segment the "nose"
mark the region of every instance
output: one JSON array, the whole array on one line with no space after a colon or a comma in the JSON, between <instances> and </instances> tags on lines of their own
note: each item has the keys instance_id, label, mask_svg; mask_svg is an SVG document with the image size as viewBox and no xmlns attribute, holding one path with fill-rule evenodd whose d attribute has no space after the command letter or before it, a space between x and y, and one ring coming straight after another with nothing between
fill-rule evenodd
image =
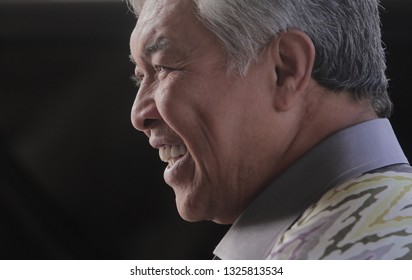
<instances>
[{"instance_id":1,"label":"nose","mask_svg":"<svg viewBox=\"0 0 412 280\"><path fill-rule=\"evenodd\" d=\"M153 96L149 95L139 91L135 99L131 112L131 121L133 125L137 130L142 131L148 134L150 130L161 118L161 116L157 108L156 103Z\"/></svg>"}]
</instances>

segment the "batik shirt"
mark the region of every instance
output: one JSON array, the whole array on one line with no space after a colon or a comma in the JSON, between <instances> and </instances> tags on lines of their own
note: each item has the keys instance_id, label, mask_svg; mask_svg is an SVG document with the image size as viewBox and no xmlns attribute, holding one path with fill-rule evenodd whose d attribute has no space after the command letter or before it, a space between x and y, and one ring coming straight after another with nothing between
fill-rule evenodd
<instances>
[{"instance_id":1,"label":"batik shirt","mask_svg":"<svg viewBox=\"0 0 412 280\"><path fill-rule=\"evenodd\" d=\"M390 172L366 174L355 179L350 180L329 191L316 203L306 210L302 216L295 222L291 228L281 235L268 257L270 259L412 259L412 173Z\"/></svg>"},{"instance_id":2,"label":"batik shirt","mask_svg":"<svg viewBox=\"0 0 412 280\"><path fill-rule=\"evenodd\" d=\"M215 249L214 254L221 259L406 259L411 258L412 242L411 212L412 208L411 192L412 170L387 119L375 119L338 131L314 147L282 173L255 198L235 222Z\"/></svg>"}]
</instances>

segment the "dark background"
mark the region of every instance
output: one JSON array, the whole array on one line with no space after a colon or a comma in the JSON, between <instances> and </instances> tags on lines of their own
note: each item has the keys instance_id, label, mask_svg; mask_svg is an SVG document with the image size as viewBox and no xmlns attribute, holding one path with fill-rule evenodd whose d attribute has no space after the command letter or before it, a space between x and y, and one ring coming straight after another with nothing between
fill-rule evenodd
<instances>
[{"instance_id":1,"label":"dark background","mask_svg":"<svg viewBox=\"0 0 412 280\"><path fill-rule=\"evenodd\" d=\"M129 78L134 71L129 59L129 36L136 21L124 2L52 3L39 3L23 4L18 1L6 3L0 1L0 259L210 259L214 248L228 228L208 222L186 223L177 214L172 189L165 184L162 177L164 166L158 158L157 152L148 145L146 137L133 129L129 115L136 90ZM391 122L408 157L412 156L412 139L409 83L412 75L412 1L383 1L383 34L388 56L388 75L391 79L390 92L396 108Z\"/></svg>"}]
</instances>

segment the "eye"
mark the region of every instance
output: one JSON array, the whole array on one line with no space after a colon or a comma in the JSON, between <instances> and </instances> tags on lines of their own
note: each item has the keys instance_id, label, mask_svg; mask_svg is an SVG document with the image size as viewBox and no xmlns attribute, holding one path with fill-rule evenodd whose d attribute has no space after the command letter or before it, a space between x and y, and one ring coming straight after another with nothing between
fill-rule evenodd
<instances>
[{"instance_id":1,"label":"eye","mask_svg":"<svg viewBox=\"0 0 412 280\"><path fill-rule=\"evenodd\" d=\"M154 68L157 76L160 75L166 75L170 72L174 70L173 68L160 65L155 65Z\"/></svg>"}]
</instances>

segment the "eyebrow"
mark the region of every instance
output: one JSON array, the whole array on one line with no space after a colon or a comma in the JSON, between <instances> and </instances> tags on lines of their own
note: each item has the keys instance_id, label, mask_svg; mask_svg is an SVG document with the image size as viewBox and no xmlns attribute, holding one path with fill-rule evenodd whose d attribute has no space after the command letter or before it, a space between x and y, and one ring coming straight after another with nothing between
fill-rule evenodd
<instances>
[{"instance_id":1,"label":"eyebrow","mask_svg":"<svg viewBox=\"0 0 412 280\"><path fill-rule=\"evenodd\" d=\"M147 43L144 47L144 55L148 57L153 55L153 54L166 49L170 46L170 43L168 39L164 37L159 37L159 38L154 41L155 42Z\"/></svg>"},{"instance_id":2,"label":"eyebrow","mask_svg":"<svg viewBox=\"0 0 412 280\"><path fill-rule=\"evenodd\" d=\"M164 37L159 37L159 38L154 41L155 42L148 42L144 47L143 56L145 57L149 57L156 53L167 49L171 46L170 41L170 40ZM136 62L131 54L129 56L130 61L135 65L136 65Z\"/></svg>"}]
</instances>

